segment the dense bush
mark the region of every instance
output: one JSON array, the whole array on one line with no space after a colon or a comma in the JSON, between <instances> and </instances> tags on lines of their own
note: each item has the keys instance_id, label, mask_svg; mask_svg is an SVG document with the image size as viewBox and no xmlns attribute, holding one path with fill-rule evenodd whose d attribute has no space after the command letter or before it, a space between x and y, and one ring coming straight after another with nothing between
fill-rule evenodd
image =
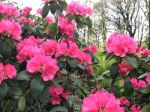
<instances>
[{"instance_id":1,"label":"dense bush","mask_svg":"<svg viewBox=\"0 0 150 112\"><path fill-rule=\"evenodd\" d=\"M150 72L150 61L149 59L150 51L144 48L139 48L136 42L130 37L124 34L113 33L108 39L106 46L106 50L103 54L99 54L95 45L87 45L82 41L80 39L79 29L86 27L90 29L93 25L89 16L93 13L91 8L80 4L77 2L72 2L68 4L63 0L58 1L56 0L43 0L43 8L38 10L36 15L32 15L31 12L32 8L26 7L20 10L16 8L16 6L8 4L1 4L0 7L0 79L0 111L5 112L141 112L149 112L150 108Z\"/></svg>"}]
</instances>

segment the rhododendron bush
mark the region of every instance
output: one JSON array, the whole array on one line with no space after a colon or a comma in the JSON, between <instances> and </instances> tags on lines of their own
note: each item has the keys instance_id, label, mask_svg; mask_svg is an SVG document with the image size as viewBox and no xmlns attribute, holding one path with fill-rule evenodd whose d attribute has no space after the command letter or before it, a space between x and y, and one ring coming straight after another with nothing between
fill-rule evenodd
<instances>
[{"instance_id":1,"label":"rhododendron bush","mask_svg":"<svg viewBox=\"0 0 150 112\"><path fill-rule=\"evenodd\" d=\"M113 33L108 39L106 43L106 50L104 53L106 56L106 63L109 63L109 58L114 60L110 67L107 67L105 71L99 72L101 61L98 60L99 52L96 45L88 45L82 41L79 31L86 27L91 30L92 26L92 22L90 16L94 11L89 7L74 1L67 4L64 0L43 0L43 7L38 9L36 14L31 14L32 8L30 7L19 9L14 4L1 4L0 7L0 111L5 112L141 112L150 112L150 58L149 60L150 50L143 47L139 48L138 45L134 39L126 34Z\"/></svg>"}]
</instances>

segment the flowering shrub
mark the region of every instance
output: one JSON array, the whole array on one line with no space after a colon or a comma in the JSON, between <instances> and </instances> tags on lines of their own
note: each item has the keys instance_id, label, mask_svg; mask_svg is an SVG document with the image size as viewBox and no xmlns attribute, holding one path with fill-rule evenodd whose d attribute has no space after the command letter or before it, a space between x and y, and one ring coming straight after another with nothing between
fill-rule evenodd
<instances>
[{"instance_id":1,"label":"flowering shrub","mask_svg":"<svg viewBox=\"0 0 150 112\"><path fill-rule=\"evenodd\" d=\"M95 45L87 45L80 41L80 37L79 30L85 27L89 29L92 28L92 23L89 16L93 13L92 9L88 6L82 5L78 2L72 2L68 4L63 0L43 0L43 8L37 9L37 14L31 15L32 9L31 7L26 7L20 10L14 5L1 4L0 7L0 79L0 111L5 112L141 112L149 112L150 106L149 102L150 102L149 96L150 90L150 63L149 59L150 51L144 48L138 48L138 46L134 39L125 34L113 33L108 39L106 44L105 61L102 63L108 63L107 59L112 59L111 63L104 70L100 70L101 61L97 56L98 51Z\"/></svg>"}]
</instances>

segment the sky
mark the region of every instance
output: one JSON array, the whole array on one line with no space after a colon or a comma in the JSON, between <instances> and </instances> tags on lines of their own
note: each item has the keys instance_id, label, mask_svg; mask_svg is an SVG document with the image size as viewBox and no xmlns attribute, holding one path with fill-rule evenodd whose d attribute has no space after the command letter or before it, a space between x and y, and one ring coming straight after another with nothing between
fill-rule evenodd
<instances>
[{"instance_id":1,"label":"sky","mask_svg":"<svg viewBox=\"0 0 150 112\"><path fill-rule=\"evenodd\" d=\"M22 7L29 6L27 7L32 7L34 12L42 5L42 0L9 0L7 1L12 1L17 3L18 4L20 8ZM74 1L78 1L82 3L85 3L86 0L72 0ZM97 0L90 0L93 2L99 1ZM65 0L68 2L73 1L71 0Z\"/></svg>"}]
</instances>

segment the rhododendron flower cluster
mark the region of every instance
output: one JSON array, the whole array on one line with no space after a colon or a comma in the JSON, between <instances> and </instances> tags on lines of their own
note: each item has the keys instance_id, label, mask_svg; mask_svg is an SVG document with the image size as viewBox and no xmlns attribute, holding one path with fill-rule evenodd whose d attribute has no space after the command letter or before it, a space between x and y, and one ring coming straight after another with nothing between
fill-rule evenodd
<instances>
[{"instance_id":1,"label":"rhododendron flower cluster","mask_svg":"<svg viewBox=\"0 0 150 112\"><path fill-rule=\"evenodd\" d=\"M20 24L18 22L7 20L4 20L0 21L0 27L1 25L0 30L0 34L4 35L4 34L9 36L13 39L16 40L20 40L21 38L21 33L22 33Z\"/></svg>"},{"instance_id":2,"label":"rhododendron flower cluster","mask_svg":"<svg viewBox=\"0 0 150 112\"><path fill-rule=\"evenodd\" d=\"M143 56L147 56L150 55L150 50L148 49L144 49L146 48L142 47L138 49L138 53Z\"/></svg>"},{"instance_id":3,"label":"rhododendron flower cluster","mask_svg":"<svg viewBox=\"0 0 150 112\"><path fill-rule=\"evenodd\" d=\"M34 26L35 24L35 22L30 18L28 18L23 16L19 18L18 21L20 24L29 24L30 26Z\"/></svg>"},{"instance_id":4,"label":"rhododendron flower cluster","mask_svg":"<svg viewBox=\"0 0 150 112\"><path fill-rule=\"evenodd\" d=\"M131 71L133 67L128 64L128 62L124 62L123 64L119 64L119 73L124 74L122 75L127 76L130 71Z\"/></svg>"},{"instance_id":5,"label":"rhododendron flower cluster","mask_svg":"<svg viewBox=\"0 0 150 112\"><path fill-rule=\"evenodd\" d=\"M61 97L65 99L66 101L68 99L69 95L70 94L66 91L64 89L62 86L56 87L55 85L51 85L53 86L50 86L49 92L50 90L50 95L52 96L50 100L50 103L54 105L56 105L60 104L61 100L62 100Z\"/></svg>"},{"instance_id":6,"label":"rhododendron flower cluster","mask_svg":"<svg viewBox=\"0 0 150 112\"><path fill-rule=\"evenodd\" d=\"M132 83L135 90L139 90L140 88L144 88L146 85L145 81L136 79L137 78L134 78L130 79L131 82Z\"/></svg>"},{"instance_id":7,"label":"rhododendron flower cluster","mask_svg":"<svg viewBox=\"0 0 150 112\"><path fill-rule=\"evenodd\" d=\"M7 17L13 17L14 15L14 17L19 15L19 11L17 9L14 5L9 5L5 4L4 6L4 4L0 4L0 13Z\"/></svg>"},{"instance_id":8,"label":"rhododendron flower cluster","mask_svg":"<svg viewBox=\"0 0 150 112\"><path fill-rule=\"evenodd\" d=\"M51 24L53 21L52 17L48 16L45 18L45 21L49 24Z\"/></svg>"},{"instance_id":9,"label":"rhododendron flower cluster","mask_svg":"<svg viewBox=\"0 0 150 112\"><path fill-rule=\"evenodd\" d=\"M130 106L130 102L126 97L122 97L118 100L120 100L120 104L123 106Z\"/></svg>"},{"instance_id":10,"label":"rhododendron flower cluster","mask_svg":"<svg viewBox=\"0 0 150 112\"><path fill-rule=\"evenodd\" d=\"M125 34L121 34L123 35L117 33L113 33L109 38L106 44L106 49L108 53L112 53L117 56L124 57L128 54L132 54L136 53L136 52L138 48L137 44L134 40L134 39Z\"/></svg>"},{"instance_id":11,"label":"rhododendron flower cluster","mask_svg":"<svg viewBox=\"0 0 150 112\"><path fill-rule=\"evenodd\" d=\"M27 71L31 73L35 73L38 72L42 73L42 77L44 81L48 81L53 79L54 78L56 73L58 70L59 69L55 60L50 57L46 56L36 56L32 58L27 64ZM40 61L37 61L38 60Z\"/></svg>"},{"instance_id":12,"label":"rhododendron flower cluster","mask_svg":"<svg viewBox=\"0 0 150 112\"><path fill-rule=\"evenodd\" d=\"M42 73L42 77L44 81L52 80L55 76L55 75L58 70L58 68L56 62L52 57L57 59L58 58L61 56L68 56L71 58L73 58L78 59L78 63L81 64L85 62L88 64L91 64L92 62L90 55L84 52L79 49L75 42L70 42L72 41L66 42L62 42L58 43L57 41L47 39L46 41L40 40L42 39L37 39L33 36L31 36L26 39L22 40L19 44L18 42L17 49L18 53L17 58L20 64L21 63L27 60L27 71L31 73L35 73L38 72ZM91 74L93 74L93 70L91 67L87 67L87 71ZM38 61L36 60L41 59Z\"/></svg>"},{"instance_id":13,"label":"rhododendron flower cluster","mask_svg":"<svg viewBox=\"0 0 150 112\"><path fill-rule=\"evenodd\" d=\"M61 16L60 18L59 16L58 23L60 30L60 32L64 35L66 35L70 37L73 37L75 32L76 26L74 22L73 24L73 22L68 20L68 19L63 16Z\"/></svg>"},{"instance_id":14,"label":"rhododendron flower cluster","mask_svg":"<svg viewBox=\"0 0 150 112\"><path fill-rule=\"evenodd\" d=\"M130 109L132 112L140 112L141 110L141 106L138 106L132 105Z\"/></svg>"},{"instance_id":15,"label":"rhododendron flower cluster","mask_svg":"<svg viewBox=\"0 0 150 112\"><path fill-rule=\"evenodd\" d=\"M44 54L43 50L39 48L38 49L38 45L43 41L41 39L37 39L33 36L32 36L28 37L29 38L22 40L19 44L18 42L17 49L18 53L17 56L16 56L19 62L20 63L21 63L29 59L30 59L35 56L38 55Z\"/></svg>"},{"instance_id":16,"label":"rhododendron flower cluster","mask_svg":"<svg viewBox=\"0 0 150 112\"><path fill-rule=\"evenodd\" d=\"M93 54L96 54L97 53L97 49L96 45L91 45L89 46L84 48L83 51L87 51Z\"/></svg>"},{"instance_id":17,"label":"rhododendron flower cluster","mask_svg":"<svg viewBox=\"0 0 150 112\"><path fill-rule=\"evenodd\" d=\"M8 79L6 78L13 79L17 74L17 73L16 69L13 65L9 64L4 65L1 61L0 63L0 84L4 81L2 80Z\"/></svg>"},{"instance_id":18,"label":"rhododendron flower cluster","mask_svg":"<svg viewBox=\"0 0 150 112\"><path fill-rule=\"evenodd\" d=\"M82 15L80 16L85 15L87 14L90 15L93 13L93 10L89 7L81 5L79 2L77 2L74 1L70 3L67 8L67 13L71 14Z\"/></svg>"},{"instance_id":19,"label":"rhododendron flower cluster","mask_svg":"<svg viewBox=\"0 0 150 112\"><path fill-rule=\"evenodd\" d=\"M32 8L30 7L24 7L21 12L22 16L28 16L32 10Z\"/></svg>"},{"instance_id":20,"label":"rhododendron flower cluster","mask_svg":"<svg viewBox=\"0 0 150 112\"><path fill-rule=\"evenodd\" d=\"M82 112L124 112L124 110L121 106L120 108L120 104L119 100L116 99L114 95L107 92L99 91L98 91L94 94L90 94L88 97L84 98L82 108Z\"/></svg>"}]
</instances>

